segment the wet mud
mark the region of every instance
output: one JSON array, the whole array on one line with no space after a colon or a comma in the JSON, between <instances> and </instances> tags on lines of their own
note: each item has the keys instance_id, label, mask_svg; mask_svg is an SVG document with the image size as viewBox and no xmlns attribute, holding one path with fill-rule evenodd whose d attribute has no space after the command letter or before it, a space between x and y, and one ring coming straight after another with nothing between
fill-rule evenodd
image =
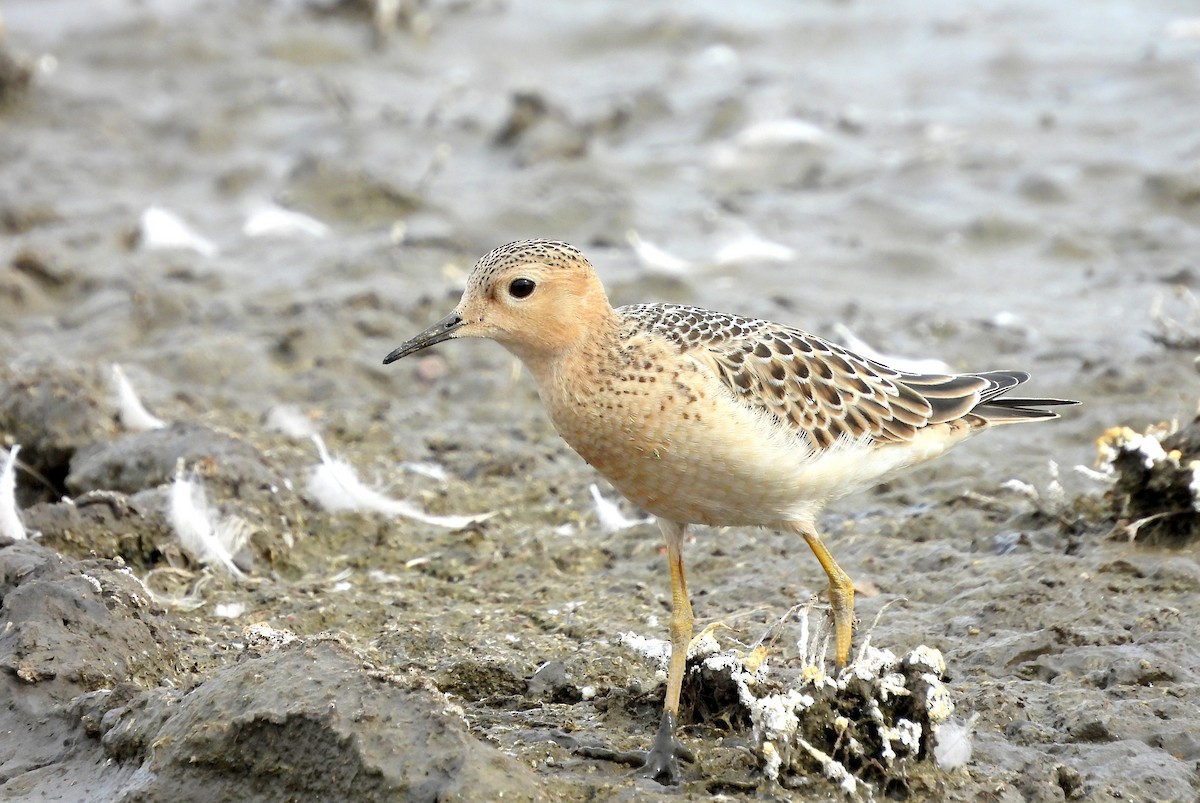
<instances>
[{"instance_id":1,"label":"wet mud","mask_svg":"<svg viewBox=\"0 0 1200 803\"><path fill-rule=\"evenodd\" d=\"M868 795L916 800L1191 800L1200 781L1200 563L1184 491L1195 439L1186 428L1165 444L1180 455L1169 498L1096 477L1097 441L1114 427L1187 426L1196 415L1200 220L1200 136L1190 104L1200 93L1200 27L1186 3L775 4L407 3L383 20L350 4L15 1L0 11L0 443L21 446L16 499L29 540L0 543L0 798L26 800L466 800L843 799L839 786L802 760L773 782L746 716L711 675L690 678L680 736L697 753L679 788L660 787L625 766L578 756L573 744L644 750L658 726L664 677L622 634L665 639L671 592L656 526L605 528L588 489L616 494L558 439L515 360L495 344L455 342L385 369L382 357L453 307L472 262L494 245L529 236L568 240L591 256L615 303L674 301L774 319L843 341L848 331L885 353L943 360L956 370L1028 369L1032 394L1083 400L1059 421L989 432L933 464L832 506L821 521L832 553L856 582L861 641L902 656L924 644L942 651L955 720L970 732L971 760L939 768L928 744L897 773L862 769ZM824 589L825 577L802 542L763 530L698 528L685 550L698 626L721 622L721 646L748 651L761 642L782 677L799 671L801 627L790 611ZM210 505L246 528L234 574L198 563L175 536L168 505L179 466L203 482ZM434 515L496 513L460 530L382 513L325 511L308 488L319 459L310 431L372 487ZM118 406L110 367L117 362L164 428L135 433ZM195 235L167 248L151 208L177 214ZM1130 525L1169 508L1187 514L1161 539ZM272 223L261 211L279 206L324 224Z\"/></svg>"}]
</instances>

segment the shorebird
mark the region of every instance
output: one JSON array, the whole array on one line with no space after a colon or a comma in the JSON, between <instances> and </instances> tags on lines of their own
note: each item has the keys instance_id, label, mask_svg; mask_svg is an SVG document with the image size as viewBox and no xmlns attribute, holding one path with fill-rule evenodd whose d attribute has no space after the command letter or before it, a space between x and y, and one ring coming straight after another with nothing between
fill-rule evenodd
<instances>
[{"instance_id":1,"label":"shorebird","mask_svg":"<svg viewBox=\"0 0 1200 803\"><path fill-rule=\"evenodd\" d=\"M549 417L564 440L627 498L656 517L665 538L672 590L671 653L663 715L644 767L660 783L679 783L679 757L686 752L674 734L693 621L682 552L688 525L754 525L795 533L805 540L826 573L834 627L836 664L846 666L852 641L854 586L817 534L817 517L827 502L936 457L973 434L995 425L1057 418L1048 407L1078 403L1054 398L1013 398L1003 395L1029 378L1027 373L1007 370L962 374L920 374L895 370L807 332L776 323L674 304L644 304L613 308L594 269L581 252L562 242L528 239L489 251L473 268L460 303L448 315L387 355L385 365L451 338L477 337L494 339L521 360L532 375Z\"/></svg>"}]
</instances>

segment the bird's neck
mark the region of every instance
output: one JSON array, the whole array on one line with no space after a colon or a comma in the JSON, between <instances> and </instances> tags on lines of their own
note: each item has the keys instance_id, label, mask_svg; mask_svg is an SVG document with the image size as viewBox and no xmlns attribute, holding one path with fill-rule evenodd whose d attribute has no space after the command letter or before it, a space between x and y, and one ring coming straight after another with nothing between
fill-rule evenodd
<instances>
[{"instance_id":1,"label":"bird's neck","mask_svg":"<svg viewBox=\"0 0 1200 803\"><path fill-rule=\"evenodd\" d=\"M587 321L579 321L570 338L559 340L553 350L534 349L516 353L534 377L542 397L549 405L568 394L575 394L590 384L586 379L598 376L617 350L620 337L621 321L610 305L606 305Z\"/></svg>"}]
</instances>

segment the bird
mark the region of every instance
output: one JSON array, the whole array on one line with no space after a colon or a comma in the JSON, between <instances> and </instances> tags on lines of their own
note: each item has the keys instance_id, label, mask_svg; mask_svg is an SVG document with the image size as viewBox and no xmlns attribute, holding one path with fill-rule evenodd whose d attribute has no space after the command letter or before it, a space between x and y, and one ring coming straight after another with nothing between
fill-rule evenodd
<instances>
[{"instance_id":1,"label":"bird","mask_svg":"<svg viewBox=\"0 0 1200 803\"><path fill-rule=\"evenodd\" d=\"M1011 397L1004 395L1030 378L1027 372L1005 370L958 374L904 372L859 355L822 337L778 323L678 304L652 303L613 308L592 263L573 245L550 240L521 240L492 249L474 265L455 309L387 355L384 365L448 340L473 337L493 339L518 358L532 376L549 419L567 444L633 503L655 517L665 540L672 594L669 670L661 720L643 765L646 774L666 786L680 783L679 758L689 756L675 732L693 620L682 551L689 526L758 526L796 534L806 542L827 575L837 667L848 665L854 622L854 585L818 534L817 517L828 502L939 456L970 436L993 426L1058 418L1052 407L1079 403L1067 399Z\"/></svg>"}]
</instances>

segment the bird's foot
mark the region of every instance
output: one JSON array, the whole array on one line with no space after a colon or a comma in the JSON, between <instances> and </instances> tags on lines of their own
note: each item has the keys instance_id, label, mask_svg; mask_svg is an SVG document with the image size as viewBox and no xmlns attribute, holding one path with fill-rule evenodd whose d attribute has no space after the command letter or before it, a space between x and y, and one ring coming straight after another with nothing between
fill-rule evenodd
<instances>
[{"instance_id":1,"label":"bird's foot","mask_svg":"<svg viewBox=\"0 0 1200 803\"><path fill-rule=\"evenodd\" d=\"M694 759L694 754L677 739L675 716L668 711L664 711L654 741L646 755L641 769L646 771L646 776L664 785L678 785L681 778L679 763L680 758L690 762Z\"/></svg>"},{"instance_id":2,"label":"bird's foot","mask_svg":"<svg viewBox=\"0 0 1200 803\"><path fill-rule=\"evenodd\" d=\"M678 785L681 778L679 759L689 762L694 761L694 753L680 742L675 734L675 717L668 712L664 711L656 737L648 751L622 751L595 745L573 744L573 752L582 757L619 763L639 768L645 776L665 785Z\"/></svg>"}]
</instances>

